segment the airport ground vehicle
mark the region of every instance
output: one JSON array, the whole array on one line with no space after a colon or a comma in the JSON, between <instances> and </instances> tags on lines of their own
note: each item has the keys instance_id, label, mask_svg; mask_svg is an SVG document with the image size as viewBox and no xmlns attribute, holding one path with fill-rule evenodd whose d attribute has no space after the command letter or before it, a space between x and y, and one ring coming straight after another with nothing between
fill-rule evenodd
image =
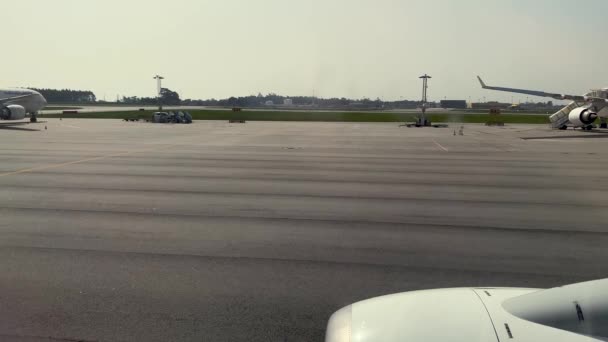
<instances>
[{"instance_id":1,"label":"airport ground vehicle","mask_svg":"<svg viewBox=\"0 0 608 342\"><path fill-rule=\"evenodd\" d=\"M192 116L187 112L177 111L179 112L174 112L155 112L153 115L153 123L183 123L188 124L192 123Z\"/></svg>"}]
</instances>

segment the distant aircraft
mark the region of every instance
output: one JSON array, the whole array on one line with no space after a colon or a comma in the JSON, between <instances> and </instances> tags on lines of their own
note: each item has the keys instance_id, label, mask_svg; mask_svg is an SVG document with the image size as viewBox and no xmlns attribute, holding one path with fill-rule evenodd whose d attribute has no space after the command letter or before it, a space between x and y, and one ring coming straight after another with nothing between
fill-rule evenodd
<instances>
[{"instance_id":1,"label":"distant aircraft","mask_svg":"<svg viewBox=\"0 0 608 342\"><path fill-rule=\"evenodd\" d=\"M604 119L601 124L601 128L608 128L605 120L608 116L608 88L596 89L584 95L569 95L522 89L490 86L487 86L479 76L477 77L483 89L487 89L501 91L524 94L543 97L548 97L559 100L571 100L572 102L549 117L553 128L560 129L566 129L569 125L575 127L580 127L586 130L592 130L594 121L599 117Z\"/></svg>"},{"instance_id":2,"label":"distant aircraft","mask_svg":"<svg viewBox=\"0 0 608 342\"><path fill-rule=\"evenodd\" d=\"M26 114L30 114L30 122L36 122L38 112L46 106L47 102L45 98L38 92L33 90L27 89L14 88L12 89L0 89L0 120L21 120L25 118Z\"/></svg>"},{"instance_id":3,"label":"distant aircraft","mask_svg":"<svg viewBox=\"0 0 608 342\"><path fill-rule=\"evenodd\" d=\"M327 326L325 342L395 342L424 341L428 342L475 341L530 341L577 342L608 341L608 278L544 290L524 288L503 288L487 287L443 289L406 292L361 301L342 308L332 315Z\"/></svg>"}]
</instances>

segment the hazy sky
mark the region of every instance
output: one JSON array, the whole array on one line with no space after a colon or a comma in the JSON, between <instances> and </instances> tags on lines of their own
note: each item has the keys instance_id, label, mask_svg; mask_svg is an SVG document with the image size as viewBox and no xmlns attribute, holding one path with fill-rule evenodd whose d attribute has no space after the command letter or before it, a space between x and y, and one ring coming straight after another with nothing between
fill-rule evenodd
<instances>
[{"instance_id":1,"label":"hazy sky","mask_svg":"<svg viewBox=\"0 0 608 342\"><path fill-rule=\"evenodd\" d=\"M310 95L314 91L320 97L382 98L386 100L419 98L421 85L417 77L424 73L431 74L429 96L434 100L446 98L511 100L511 95L481 90L475 78L478 73L490 84L580 94L590 88L608 85L608 48L604 42L607 30L608 0L562 1L558 0L207 0L13 0L2 2L3 42L1 72L4 86L26 86L93 90L99 98L115 99L116 95L154 96L156 85L152 77L158 73L166 77L164 86L179 92L182 98L215 98L273 92L286 95Z\"/></svg>"}]
</instances>

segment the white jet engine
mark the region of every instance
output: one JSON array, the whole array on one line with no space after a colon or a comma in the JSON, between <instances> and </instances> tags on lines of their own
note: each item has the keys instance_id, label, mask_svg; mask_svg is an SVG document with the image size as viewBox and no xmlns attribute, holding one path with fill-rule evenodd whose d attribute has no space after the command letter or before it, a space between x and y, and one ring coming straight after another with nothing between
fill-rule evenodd
<instances>
[{"instance_id":1,"label":"white jet engine","mask_svg":"<svg viewBox=\"0 0 608 342\"><path fill-rule=\"evenodd\" d=\"M569 114L569 120L573 125L578 127L590 125L596 120L598 116L596 112L589 108L585 107L579 107L572 110Z\"/></svg>"},{"instance_id":2,"label":"white jet engine","mask_svg":"<svg viewBox=\"0 0 608 342\"><path fill-rule=\"evenodd\" d=\"M7 105L9 106L2 107L0 110L0 119L3 120L20 120L25 118L26 114L26 110L23 106L17 105Z\"/></svg>"},{"instance_id":3,"label":"white jet engine","mask_svg":"<svg viewBox=\"0 0 608 342\"><path fill-rule=\"evenodd\" d=\"M608 341L608 279L604 279L544 290L520 288L465 288L416 291L368 299L345 307L333 314L327 326L325 342L407 342L414 341L437 342L465 341L486 342L508 341L531 342L547 341L560 342L575 342Z\"/></svg>"}]
</instances>

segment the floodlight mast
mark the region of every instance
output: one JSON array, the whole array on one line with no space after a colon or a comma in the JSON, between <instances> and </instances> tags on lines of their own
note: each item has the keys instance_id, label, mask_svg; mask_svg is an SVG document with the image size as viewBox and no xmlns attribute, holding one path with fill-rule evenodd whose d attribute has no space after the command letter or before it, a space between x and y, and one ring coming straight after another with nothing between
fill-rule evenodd
<instances>
[{"instance_id":1,"label":"floodlight mast","mask_svg":"<svg viewBox=\"0 0 608 342\"><path fill-rule=\"evenodd\" d=\"M162 80L165 78L159 75L157 75L152 79L156 79L157 81L157 99L159 111L162 111L161 90L162 90Z\"/></svg>"},{"instance_id":2,"label":"floodlight mast","mask_svg":"<svg viewBox=\"0 0 608 342\"><path fill-rule=\"evenodd\" d=\"M431 79L432 77L426 74L423 74L425 75L418 77L423 80L422 97L422 112L421 119L420 121L422 125L426 125L427 120L425 115L426 111L427 103L427 95L428 83L428 79Z\"/></svg>"}]
</instances>

